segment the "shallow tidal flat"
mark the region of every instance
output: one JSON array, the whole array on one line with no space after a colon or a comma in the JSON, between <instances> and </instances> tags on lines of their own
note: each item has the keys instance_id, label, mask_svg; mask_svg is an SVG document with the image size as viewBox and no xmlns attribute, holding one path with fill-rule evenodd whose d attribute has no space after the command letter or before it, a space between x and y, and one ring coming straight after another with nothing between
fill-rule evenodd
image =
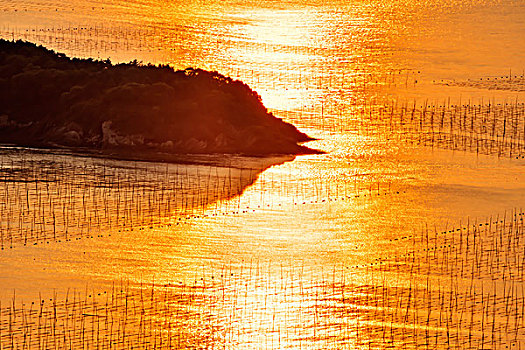
<instances>
[{"instance_id":1,"label":"shallow tidal flat","mask_svg":"<svg viewBox=\"0 0 525 350\"><path fill-rule=\"evenodd\" d=\"M4 146L0 151L0 349L520 349L525 348L523 200L525 193L525 109L522 96L523 4L514 2L466 1L371 4L367 2L289 2L285 4L214 2L189 6L184 3L75 1L70 3L0 2L1 38L29 40L73 57L110 59L117 64L135 59L182 69L192 66L216 71L249 84L270 112L316 139L304 145L326 153L295 156L251 157L225 154L180 156L173 162L149 162L85 156L65 150Z\"/></svg>"},{"instance_id":2,"label":"shallow tidal flat","mask_svg":"<svg viewBox=\"0 0 525 350\"><path fill-rule=\"evenodd\" d=\"M257 159L233 158L226 167L215 164L165 164L113 161L12 149L4 151L3 177L2 224L2 269L13 271L2 279L3 342L35 347L110 348L146 347L161 348L207 347L256 348L287 346L344 347L352 340L363 346L382 348L391 343L414 348L448 341L447 346L480 348L482 342L501 347L521 337L523 249L522 245L523 212L503 210L509 203L518 206L522 195L520 187L503 188L509 176L520 175L521 160L436 150L429 157L428 152L406 155L399 151L358 161L360 173L349 174L346 162L324 162L301 159L301 174L292 161L266 169ZM471 176L484 167L491 168L492 187L478 176L479 186L471 186ZM336 172L352 181L329 183L323 179ZM447 181L431 182L436 170ZM473 201L478 203L477 213L467 206ZM504 197L505 205L493 206ZM458 167L464 175L455 177Z\"/></svg>"}]
</instances>

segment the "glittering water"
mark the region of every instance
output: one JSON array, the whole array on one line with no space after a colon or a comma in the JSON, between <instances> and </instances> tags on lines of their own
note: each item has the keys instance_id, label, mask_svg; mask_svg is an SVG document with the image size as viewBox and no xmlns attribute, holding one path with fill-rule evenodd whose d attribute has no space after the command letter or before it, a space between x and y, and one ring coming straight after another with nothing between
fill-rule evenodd
<instances>
[{"instance_id":1,"label":"glittering water","mask_svg":"<svg viewBox=\"0 0 525 350\"><path fill-rule=\"evenodd\" d=\"M0 224L2 250L0 254L1 347L11 347L10 328L21 345L24 332L32 334L31 348L61 347L90 348L97 344L104 348L171 347L271 349L276 348L498 348L523 346L523 253L521 209L525 192L523 76L525 5L522 1L297 1L279 2L193 1L16 1L0 1L0 29L2 38L25 39L73 56L169 64L177 68L199 67L218 71L246 82L261 95L265 105L277 115L319 139L307 145L328 152L323 155L262 159L210 156L171 165L81 158L70 155L8 148L1 151ZM42 334L29 331L23 316L5 308L15 294L30 318L41 298L59 300L60 317L49 317ZM122 324L126 318L132 331L126 339ZM47 305L50 316L56 307Z\"/></svg>"}]
</instances>

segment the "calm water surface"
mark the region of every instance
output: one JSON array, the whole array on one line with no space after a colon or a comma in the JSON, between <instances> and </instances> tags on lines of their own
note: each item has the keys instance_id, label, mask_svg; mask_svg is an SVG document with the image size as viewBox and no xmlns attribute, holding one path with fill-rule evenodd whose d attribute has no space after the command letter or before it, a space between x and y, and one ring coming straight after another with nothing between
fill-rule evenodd
<instances>
[{"instance_id":1,"label":"calm water surface","mask_svg":"<svg viewBox=\"0 0 525 350\"><path fill-rule=\"evenodd\" d=\"M64 296L68 290L110 290L115 283L200 285L208 281L225 280L227 270L238 292L254 281L267 281L261 295L295 282L313 286L342 276L338 271L348 270L356 284L381 285L365 267L381 258L398 257L415 250L422 251L423 243L401 238L432 234L505 217L522 207L525 196L525 160L518 154L484 154L427 142L425 147L375 127L374 118L389 121L381 107L394 108L398 119L401 106L445 106L510 104L523 119L523 75L525 51L525 3L521 1L461 1L457 0L402 1L76 1L0 0L0 37L11 39L25 39L72 56L169 64L176 68L196 67L214 70L244 81L257 91L268 109L319 140L307 144L327 154L292 158L263 159L202 157L196 164L173 165L107 161L13 149L2 150L2 171L18 180L3 183L2 230L5 236L0 261L0 298L8 302L14 294L25 300L36 300L39 294ZM310 313L293 319L297 296L293 291L263 308L246 295L244 312L229 329L228 337L208 342L235 348L335 348L342 345L360 349L358 334L327 327L326 333L340 336L317 339L315 334L296 332L302 328L315 331L317 323L309 325ZM42 171L44 165L59 164L63 172L46 191L20 181L20 174L32 173L41 180L52 176ZM72 226L69 238L51 238L51 223L42 226L34 216L55 212L62 229ZM106 171L117 169L107 192L96 186L96 181L107 184ZM129 192L113 187L123 179L130 180ZM396 283L412 285L412 277L397 277ZM16 228L21 235L12 242L6 236ZM73 203L70 208L63 205L64 195ZM116 203L133 203L116 211ZM335 314L347 325L355 321ZM214 320L218 324L228 323L226 317ZM435 281L435 289L449 286ZM283 330L287 327L295 330L294 336ZM281 330L275 332L276 315ZM39 226L43 236L35 237ZM382 275L383 286L389 278Z\"/></svg>"}]
</instances>

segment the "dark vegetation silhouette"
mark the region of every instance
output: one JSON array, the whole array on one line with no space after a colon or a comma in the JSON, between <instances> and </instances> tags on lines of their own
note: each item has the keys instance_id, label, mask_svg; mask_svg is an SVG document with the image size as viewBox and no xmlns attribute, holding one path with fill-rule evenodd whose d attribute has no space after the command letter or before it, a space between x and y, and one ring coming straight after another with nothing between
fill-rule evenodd
<instances>
[{"instance_id":1,"label":"dark vegetation silhouette","mask_svg":"<svg viewBox=\"0 0 525 350\"><path fill-rule=\"evenodd\" d=\"M299 144L312 139L294 127L269 113L262 103L259 95L245 84L214 72L191 68L177 71L168 66L141 65L137 61L114 65L108 60L100 60L71 58L28 42L0 40L0 142L34 147L66 147L117 155L147 158L152 155L166 154L229 153L251 155L284 154L307 154L315 151Z\"/></svg>"}]
</instances>

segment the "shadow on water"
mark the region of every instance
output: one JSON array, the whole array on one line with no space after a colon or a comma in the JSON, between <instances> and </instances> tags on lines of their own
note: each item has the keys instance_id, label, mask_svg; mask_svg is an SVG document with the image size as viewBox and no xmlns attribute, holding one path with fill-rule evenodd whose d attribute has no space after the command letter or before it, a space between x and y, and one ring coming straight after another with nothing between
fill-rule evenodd
<instances>
[{"instance_id":1,"label":"shadow on water","mask_svg":"<svg viewBox=\"0 0 525 350\"><path fill-rule=\"evenodd\" d=\"M69 240L96 233L104 234L114 230L131 229L148 225L162 224L170 220L180 223L196 217L230 210L232 206L231 200L239 196L256 181L259 175L268 168L293 160L294 156L251 157L224 155L197 155L180 158L176 163L166 163L135 161L79 156L61 151L40 150L4 147L0 151L0 202L5 204L0 208L0 246L5 249L21 244L36 244L51 241Z\"/></svg>"}]
</instances>

